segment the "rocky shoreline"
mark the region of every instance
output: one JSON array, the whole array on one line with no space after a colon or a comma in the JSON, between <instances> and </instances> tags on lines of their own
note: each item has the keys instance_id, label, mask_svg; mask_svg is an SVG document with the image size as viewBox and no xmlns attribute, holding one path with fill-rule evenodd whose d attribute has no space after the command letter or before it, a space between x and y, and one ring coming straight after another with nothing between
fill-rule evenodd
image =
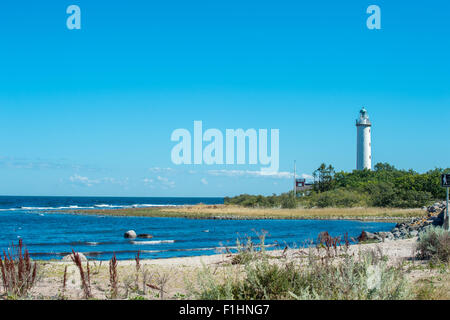
<instances>
[{"instance_id":1,"label":"rocky shoreline","mask_svg":"<svg viewBox=\"0 0 450 320\"><path fill-rule=\"evenodd\" d=\"M407 239L419 236L425 231L428 226L442 226L444 223L444 218L446 206L446 201L437 202L428 207L422 208L427 211L426 216L422 217L412 218L408 221L399 223L389 232L378 232L372 233L364 231L361 234L357 239L361 242L369 240L383 242L387 240Z\"/></svg>"}]
</instances>

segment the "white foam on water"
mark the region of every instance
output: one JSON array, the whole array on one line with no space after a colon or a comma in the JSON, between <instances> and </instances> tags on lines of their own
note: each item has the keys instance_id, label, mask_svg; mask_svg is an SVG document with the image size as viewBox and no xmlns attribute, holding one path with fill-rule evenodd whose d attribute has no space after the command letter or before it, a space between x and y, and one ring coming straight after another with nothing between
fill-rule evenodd
<instances>
[{"instance_id":1,"label":"white foam on water","mask_svg":"<svg viewBox=\"0 0 450 320\"><path fill-rule=\"evenodd\" d=\"M204 251L217 250L220 248L216 247L212 247L214 248L189 248L176 250L179 251Z\"/></svg>"},{"instance_id":2,"label":"white foam on water","mask_svg":"<svg viewBox=\"0 0 450 320\"><path fill-rule=\"evenodd\" d=\"M0 210L5 211L24 210L55 210L74 209L84 209L95 208L93 207L82 207L75 205L71 205L69 206L51 207L22 207L18 209L19 208L4 209L0 209Z\"/></svg>"},{"instance_id":3,"label":"white foam on water","mask_svg":"<svg viewBox=\"0 0 450 320\"><path fill-rule=\"evenodd\" d=\"M133 204L132 207L134 208L138 208L155 207L177 207L181 205L177 204Z\"/></svg>"},{"instance_id":4,"label":"white foam on water","mask_svg":"<svg viewBox=\"0 0 450 320\"><path fill-rule=\"evenodd\" d=\"M94 207L101 208L108 208L119 207L123 207L121 206L116 205L102 204L97 204L99 205L94 205Z\"/></svg>"},{"instance_id":5,"label":"white foam on water","mask_svg":"<svg viewBox=\"0 0 450 320\"><path fill-rule=\"evenodd\" d=\"M139 250L143 253L155 253L168 252L168 250Z\"/></svg>"},{"instance_id":6,"label":"white foam on water","mask_svg":"<svg viewBox=\"0 0 450 320\"><path fill-rule=\"evenodd\" d=\"M134 208L157 207L177 207L183 205L165 204L144 204L122 205L101 204L97 204L92 206L82 206L74 205L54 207L35 207L25 206L18 208L4 208L0 209L0 211L5 211L28 210L56 210L77 209L87 209L104 208L108 209L119 208L127 209L128 208Z\"/></svg>"},{"instance_id":7,"label":"white foam on water","mask_svg":"<svg viewBox=\"0 0 450 320\"><path fill-rule=\"evenodd\" d=\"M154 241L131 241L132 244L141 245L158 244L169 243L173 243L176 241L174 240L156 240Z\"/></svg>"}]
</instances>

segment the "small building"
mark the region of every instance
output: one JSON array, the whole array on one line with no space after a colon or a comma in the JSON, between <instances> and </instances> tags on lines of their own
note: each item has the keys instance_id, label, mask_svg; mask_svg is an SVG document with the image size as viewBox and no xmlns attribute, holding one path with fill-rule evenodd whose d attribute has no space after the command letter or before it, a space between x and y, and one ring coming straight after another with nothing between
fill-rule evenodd
<instances>
[{"instance_id":1,"label":"small building","mask_svg":"<svg viewBox=\"0 0 450 320\"><path fill-rule=\"evenodd\" d=\"M306 179L295 179L295 183L296 193L297 196L302 196L309 193L313 188L314 184L312 183L306 183Z\"/></svg>"}]
</instances>

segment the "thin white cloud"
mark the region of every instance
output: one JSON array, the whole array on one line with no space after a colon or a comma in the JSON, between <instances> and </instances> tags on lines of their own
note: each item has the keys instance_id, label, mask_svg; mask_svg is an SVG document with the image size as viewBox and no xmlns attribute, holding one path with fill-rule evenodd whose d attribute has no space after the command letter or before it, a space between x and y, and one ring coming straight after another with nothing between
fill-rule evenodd
<instances>
[{"instance_id":1,"label":"thin white cloud","mask_svg":"<svg viewBox=\"0 0 450 320\"><path fill-rule=\"evenodd\" d=\"M315 178L311 175L305 174L301 174L300 177L307 180L312 180Z\"/></svg>"},{"instance_id":2,"label":"thin white cloud","mask_svg":"<svg viewBox=\"0 0 450 320\"><path fill-rule=\"evenodd\" d=\"M114 184L118 185L125 186L129 183L129 178L122 179L118 179L110 177L106 177L97 179L92 179L88 177L79 175L80 174L75 174L68 178L73 184L78 185L90 187L94 185L103 184Z\"/></svg>"},{"instance_id":3,"label":"thin white cloud","mask_svg":"<svg viewBox=\"0 0 450 320\"><path fill-rule=\"evenodd\" d=\"M174 169L172 168L166 167L168 168L153 167L151 168L148 169L148 170L153 173L174 172Z\"/></svg>"},{"instance_id":4,"label":"thin white cloud","mask_svg":"<svg viewBox=\"0 0 450 320\"><path fill-rule=\"evenodd\" d=\"M258 177L265 177L282 179L286 179L293 178L293 174L290 172L277 171L272 172L268 171L262 171L240 170L210 170L209 169L208 174L215 176L226 176L233 177L237 176Z\"/></svg>"},{"instance_id":5,"label":"thin white cloud","mask_svg":"<svg viewBox=\"0 0 450 320\"><path fill-rule=\"evenodd\" d=\"M142 179L142 182L148 187L152 189L154 189L157 187L154 184L154 179L149 178L146 178Z\"/></svg>"},{"instance_id":6,"label":"thin white cloud","mask_svg":"<svg viewBox=\"0 0 450 320\"><path fill-rule=\"evenodd\" d=\"M128 177L123 179L119 179L108 177L106 177L99 180L102 183L116 184L121 185L127 185L129 181L129 179Z\"/></svg>"},{"instance_id":7,"label":"thin white cloud","mask_svg":"<svg viewBox=\"0 0 450 320\"><path fill-rule=\"evenodd\" d=\"M162 185L166 187L173 188L175 187L175 182L170 180L169 179L165 177L157 176L157 181L159 181Z\"/></svg>"},{"instance_id":8,"label":"thin white cloud","mask_svg":"<svg viewBox=\"0 0 450 320\"><path fill-rule=\"evenodd\" d=\"M79 185L90 187L96 184L100 183L100 181L98 180L94 180L90 179L87 177L81 176L77 174L76 174L72 176L68 179L73 183Z\"/></svg>"},{"instance_id":9,"label":"thin white cloud","mask_svg":"<svg viewBox=\"0 0 450 320\"><path fill-rule=\"evenodd\" d=\"M5 156L0 156L0 167L5 167L15 169L43 170L77 170L100 171L102 169L91 166L75 164L70 163L68 160L64 159L53 160L41 159L35 159L21 158Z\"/></svg>"},{"instance_id":10,"label":"thin white cloud","mask_svg":"<svg viewBox=\"0 0 450 320\"><path fill-rule=\"evenodd\" d=\"M223 176L234 177L238 176L245 177L256 177L265 178L286 179L290 179L294 178L293 173L284 171L271 172L265 171L240 170L226 170L209 170L208 173L209 175L218 176ZM308 180L312 180L313 176L306 174L301 174L296 176Z\"/></svg>"},{"instance_id":11,"label":"thin white cloud","mask_svg":"<svg viewBox=\"0 0 450 320\"><path fill-rule=\"evenodd\" d=\"M154 167L147 169L153 174L149 177L147 177L141 180L145 185L151 188L164 188L162 189L174 188L176 184L175 182L164 175L173 176L174 172L178 172L175 169L167 167L168 168L155 167Z\"/></svg>"}]
</instances>

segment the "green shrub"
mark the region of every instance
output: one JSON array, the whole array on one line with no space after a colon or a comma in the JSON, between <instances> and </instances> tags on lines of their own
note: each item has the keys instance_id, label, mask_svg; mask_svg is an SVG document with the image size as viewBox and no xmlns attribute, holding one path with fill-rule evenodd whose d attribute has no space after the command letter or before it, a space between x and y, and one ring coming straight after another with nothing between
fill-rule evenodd
<instances>
[{"instance_id":1,"label":"green shrub","mask_svg":"<svg viewBox=\"0 0 450 320\"><path fill-rule=\"evenodd\" d=\"M297 207L297 203L293 195L291 195L284 197L281 201L281 207L285 209L293 209Z\"/></svg>"},{"instance_id":2,"label":"green shrub","mask_svg":"<svg viewBox=\"0 0 450 320\"><path fill-rule=\"evenodd\" d=\"M342 189L336 189L325 192L319 193L313 193L308 200L308 206L312 207L315 206L322 208L329 207L353 207L366 206L368 201L367 195L353 191L346 190Z\"/></svg>"},{"instance_id":3,"label":"green shrub","mask_svg":"<svg viewBox=\"0 0 450 320\"><path fill-rule=\"evenodd\" d=\"M393 266L388 266L384 257L375 251L365 253L358 257L347 255L343 258L329 255L319 257L313 254L310 249L310 256L305 265L291 262L272 261L266 257L248 262L245 266L243 277L233 277L229 276L222 282L218 282L209 269L203 270L199 277L199 290L193 291L194 297L200 299L236 299L240 300L291 299L343 299L347 300L356 299L404 299L409 297L409 292L401 269Z\"/></svg>"},{"instance_id":4,"label":"green shrub","mask_svg":"<svg viewBox=\"0 0 450 320\"><path fill-rule=\"evenodd\" d=\"M223 200L225 204L236 205L247 207L255 207L272 208L276 207L289 208L295 208L297 204L292 192L290 192L277 195L273 194L272 196L252 195L244 194L234 197L227 197Z\"/></svg>"},{"instance_id":5,"label":"green shrub","mask_svg":"<svg viewBox=\"0 0 450 320\"><path fill-rule=\"evenodd\" d=\"M237 238L236 243L237 252L232 258L232 264L246 264L250 262L265 256L265 238L268 232L262 229L261 232L255 232L259 239L259 245L254 243L253 242L251 237L247 237L245 242Z\"/></svg>"},{"instance_id":6,"label":"green shrub","mask_svg":"<svg viewBox=\"0 0 450 320\"><path fill-rule=\"evenodd\" d=\"M421 234L416 248L417 252L417 257L420 259L429 259L433 262L442 262L446 263L450 262L450 232L443 229L444 228L431 226L426 229L426 231Z\"/></svg>"},{"instance_id":7,"label":"green shrub","mask_svg":"<svg viewBox=\"0 0 450 320\"><path fill-rule=\"evenodd\" d=\"M393 184L385 182L378 183L369 183L362 189L370 195L370 204L376 207L393 207L393 200L395 197L395 192Z\"/></svg>"},{"instance_id":8,"label":"green shrub","mask_svg":"<svg viewBox=\"0 0 450 320\"><path fill-rule=\"evenodd\" d=\"M431 202L432 202L433 198L431 193L426 191L419 191L411 189L407 190L395 188L395 187L392 183L383 182L376 184L370 184L366 186L364 190L367 192L370 197L371 201L371 205L378 207L393 207L402 208L421 207L426 205Z\"/></svg>"}]
</instances>

